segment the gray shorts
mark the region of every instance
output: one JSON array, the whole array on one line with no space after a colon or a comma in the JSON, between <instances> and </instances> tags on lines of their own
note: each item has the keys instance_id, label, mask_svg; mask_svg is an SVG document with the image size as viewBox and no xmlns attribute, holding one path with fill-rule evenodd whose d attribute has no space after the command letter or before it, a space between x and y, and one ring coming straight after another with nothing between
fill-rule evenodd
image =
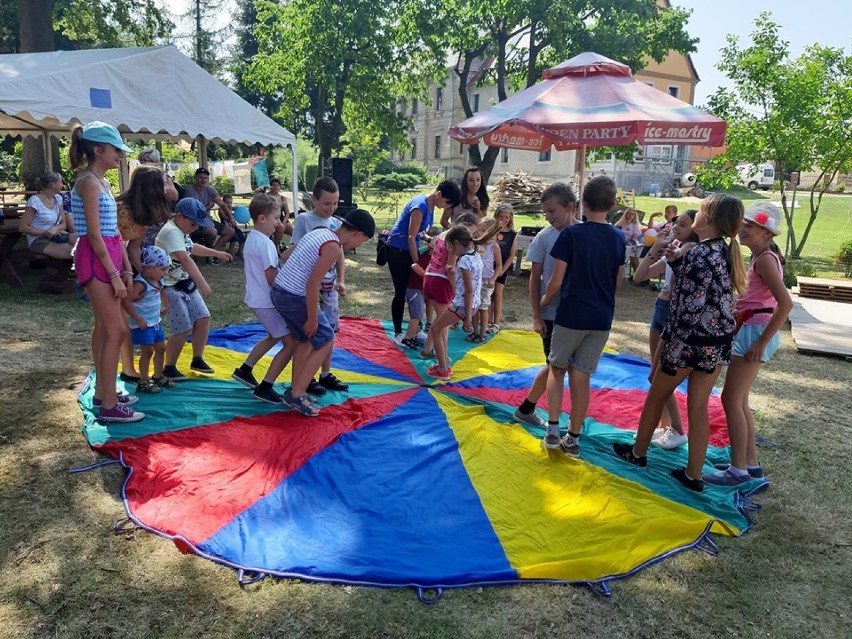
<instances>
[{"instance_id":1,"label":"gray shorts","mask_svg":"<svg viewBox=\"0 0 852 639\"><path fill-rule=\"evenodd\" d=\"M251 308L250 310L253 312L269 335L274 338L280 339L290 334L290 331L284 319L276 308Z\"/></svg>"},{"instance_id":2,"label":"gray shorts","mask_svg":"<svg viewBox=\"0 0 852 639\"><path fill-rule=\"evenodd\" d=\"M165 286L169 307L167 321L171 335L183 333L191 330L195 322L201 319L210 317L210 313L200 293L197 289L191 293L185 293L178 290L173 286Z\"/></svg>"},{"instance_id":3,"label":"gray shorts","mask_svg":"<svg viewBox=\"0 0 852 639\"><path fill-rule=\"evenodd\" d=\"M597 370L598 363L608 339L610 331L606 330L582 330L570 329L556 324L554 326L548 362L558 368L573 368L581 372L592 374Z\"/></svg>"},{"instance_id":4,"label":"gray shorts","mask_svg":"<svg viewBox=\"0 0 852 639\"><path fill-rule=\"evenodd\" d=\"M405 297L411 319L424 319L425 315L425 302L423 290L419 289L407 288Z\"/></svg>"},{"instance_id":5,"label":"gray shorts","mask_svg":"<svg viewBox=\"0 0 852 639\"><path fill-rule=\"evenodd\" d=\"M335 333L339 332L339 294L336 288L336 280L333 286L330 290L320 290L320 308L326 316Z\"/></svg>"},{"instance_id":6,"label":"gray shorts","mask_svg":"<svg viewBox=\"0 0 852 639\"><path fill-rule=\"evenodd\" d=\"M494 288L483 285L481 288L480 303L479 310L487 310L490 308L492 295L494 291Z\"/></svg>"}]
</instances>

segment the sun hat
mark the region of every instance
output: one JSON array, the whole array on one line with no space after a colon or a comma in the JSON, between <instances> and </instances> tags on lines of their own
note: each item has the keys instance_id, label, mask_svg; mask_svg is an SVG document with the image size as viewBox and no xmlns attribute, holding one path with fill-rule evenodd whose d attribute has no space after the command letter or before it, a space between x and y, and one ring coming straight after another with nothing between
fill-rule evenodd
<instances>
[{"instance_id":1,"label":"sun hat","mask_svg":"<svg viewBox=\"0 0 852 639\"><path fill-rule=\"evenodd\" d=\"M131 152L132 149L124 144L120 134L116 128L106 123L98 121L92 121L84 126L82 132L82 138L90 142L102 144L109 144L125 152Z\"/></svg>"},{"instance_id":2,"label":"sun hat","mask_svg":"<svg viewBox=\"0 0 852 639\"><path fill-rule=\"evenodd\" d=\"M199 227L206 228L212 227L213 223L209 216L207 211L203 204L197 199L191 197L187 197L180 200L175 207L175 211L191 221L196 223Z\"/></svg>"},{"instance_id":3,"label":"sun hat","mask_svg":"<svg viewBox=\"0 0 852 639\"><path fill-rule=\"evenodd\" d=\"M782 216L780 211L777 206L770 202L754 202L744 211L744 219L764 228L769 231L775 236L780 234Z\"/></svg>"},{"instance_id":4,"label":"sun hat","mask_svg":"<svg viewBox=\"0 0 852 639\"><path fill-rule=\"evenodd\" d=\"M152 245L142 247L141 258L141 267L169 267L170 263L169 257L163 249L157 246Z\"/></svg>"},{"instance_id":5,"label":"sun hat","mask_svg":"<svg viewBox=\"0 0 852 639\"><path fill-rule=\"evenodd\" d=\"M346 216L342 219L342 223L347 226L363 233L370 239L374 236L375 230L375 222L371 215L366 211L362 209L354 209L346 214Z\"/></svg>"}]
</instances>

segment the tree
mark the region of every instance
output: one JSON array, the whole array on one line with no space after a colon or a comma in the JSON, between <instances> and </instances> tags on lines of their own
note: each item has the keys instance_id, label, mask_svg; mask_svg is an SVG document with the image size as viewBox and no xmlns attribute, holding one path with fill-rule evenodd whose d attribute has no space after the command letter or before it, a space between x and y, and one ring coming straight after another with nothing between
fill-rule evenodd
<instances>
[{"instance_id":1,"label":"tree","mask_svg":"<svg viewBox=\"0 0 852 639\"><path fill-rule=\"evenodd\" d=\"M432 50L439 54L433 61L435 65L446 65L446 52L441 43L447 43L455 61L453 71L459 79L459 99L466 118L473 115L470 96L476 86L486 81L496 83L499 101L505 100L510 92L529 87L540 81L543 70L579 53L592 50L627 64L635 71L644 67L650 59L660 62L672 51L687 53L695 50L696 40L685 33L684 26L690 12L682 9L658 6L655 0L443 0L434 5L427 0L421 4L421 13L412 23L419 32L425 34ZM489 147L483 156L477 144L468 147L471 164L479 166L486 181L491 173L500 149ZM483 72L483 60L493 60L490 68Z\"/></svg>"},{"instance_id":2,"label":"tree","mask_svg":"<svg viewBox=\"0 0 852 639\"><path fill-rule=\"evenodd\" d=\"M815 171L819 174L809 192L810 215L805 230L797 243L794 225L794 210L787 206L786 183L781 179L781 200L787 227L786 253L795 258L800 257L819 212L822 199L837 173L852 170L852 138L848 135L852 124L852 57L840 49L811 45L794 61L790 56L788 43L780 38L779 26L771 21L771 13L763 12L756 20L749 46L741 48L736 36L728 36L718 67L731 81L730 89L721 89L709 99L709 110L727 121L726 152L714 162L719 169L745 162L758 164L768 160L774 162L777 176L783 176L788 170Z\"/></svg>"},{"instance_id":3,"label":"tree","mask_svg":"<svg viewBox=\"0 0 852 639\"><path fill-rule=\"evenodd\" d=\"M191 20L192 26L190 38L192 43L190 58L211 75L220 76L225 69L225 62L217 53L229 31L227 27L220 29L213 29L208 27L211 21L225 9L224 0L193 0L187 13L183 17Z\"/></svg>"},{"instance_id":4,"label":"tree","mask_svg":"<svg viewBox=\"0 0 852 639\"><path fill-rule=\"evenodd\" d=\"M394 109L397 97L416 84L418 70L410 61L419 59L416 43L399 39L399 20L410 0L390 0L386 2L371 0L295 0L282 4L268 0L258 0L256 34L259 50L245 79L253 87L263 92L283 95L281 114L286 125L314 140L322 158L341 148L341 137L345 130L344 107L351 109L353 116L376 132L385 133L394 144L404 144L408 120Z\"/></svg>"},{"instance_id":5,"label":"tree","mask_svg":"<svg viewBox=\"0 0 852 639\"><path fill-rule=\"evenodd\" d=\"M249 85L246 77L249 72L252 61L258 54L259 50L258 42L254 32L258 24L257 9L253 1L248 1L243 3L240 9L236 30L237 42L230 68L235 80L234 91L249 103L259 108L268 116L276 118L282 106L282 97L280 92L270 93L264 93Z\"/></svg>"}]
</instances>

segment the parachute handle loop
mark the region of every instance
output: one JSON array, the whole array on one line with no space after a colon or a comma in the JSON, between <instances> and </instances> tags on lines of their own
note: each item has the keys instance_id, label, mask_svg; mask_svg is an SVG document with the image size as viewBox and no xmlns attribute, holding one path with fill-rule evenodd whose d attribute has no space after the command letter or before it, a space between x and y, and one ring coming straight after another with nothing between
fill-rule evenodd
<instances>
[{"instance_id":1,"label":"parachute handle loop","mask_svg":"<svg viewBox=\"0 0 852 639\"><path fill-rule=\"evenodd\" d=\"M436 604L442 596L444 589L439 587L437 588L429 588L417 587L417 597L421 604L428 606Z\"/></svg>"}]
</instances>

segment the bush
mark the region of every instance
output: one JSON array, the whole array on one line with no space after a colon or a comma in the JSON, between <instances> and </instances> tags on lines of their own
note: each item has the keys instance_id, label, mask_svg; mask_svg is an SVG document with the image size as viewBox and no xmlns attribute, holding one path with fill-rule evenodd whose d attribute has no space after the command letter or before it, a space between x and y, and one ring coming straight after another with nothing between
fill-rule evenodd
<instances>
[{"instance_id":1,"label":"bush","mask_svg":"<svg viewBox=\"0 0 852 639\"><path fill-rule=\"evenodd\" d=\"M175 172L174 181L184 187L190 186L194 184L194 177L195 169L188 165L183 165Z\"/></svg>"},{"instance_id":2,"label":"bush","mask_svg":"<svg viewBox=\"0 0 852 639\"><path fill-rule=\"evenodd\" d=\"M852 277L852 240L842 243L834 257L835 264L845 266L845 277Z\"/></svg>"},{"instance_id":3,"label":"bush","mask_svg":"<svg viewBox=\"0 0 852 639\"><path fill-rule=\"evenodd\" d=\"M417 176L419 183L429 183L433 176L429 172L420 162L413 161L397 164L388 159L382 159L377 165L372 175L389 175L394 173L401 174L409 174Z\"/></svg>"},{"instance_id":4,"label":"bush","mask_svg":"<svg viewBox=\"0 0 852 639\"><path fill-rule=\"evenodd\" d=\"M840 193L844 193L846 187L845 182L838 182L835 188L835 192Z\"/></svg>"},{"instance_id":5,"label":"bush","mask_svg":"<svg viewBox=\"0 0 852 639\"><path fill-rule=\"evenodd\" d=\"M797 276L808 277L816 277L816 271L814 266L807 262L802 260L787 259L784 268L783 280L786 287L790 288L797 285Z\"/></svg>"},{"instance_id":6,"label":"bush","mask_svg":"<svg viewBox=\"0 0 852 639\"><path fill-rule=\"evenodd\" d=\"M372 188L385 189L392 191L399 191L416 187L421 181L420 176L409 173L392 173L385 175L376 175L371 180L371 184Z\"/></svg>"},{"instance_id":7,"label":"bush","mask_svg":"<svg viewBox=\"0 0 852 639\"><path fill-rule=\"evenodd\" d=\"M314 164L307 164L305 168L304 174L306 183L302 186L302 190L309 191L313 191L313 185L316 180L318 176L318 165Z\"/></svg>"},{"instance_id":8,"label":"bush","mask_svg":"<svg viewBox=\"0 0 852 639\"><path fill-rule=\"evenodd\" d=\"M212 187L217 191L220 196L225 195L233 195L235 192L234 180L226 175L221 175L213 178L211 184Z\"/></svg>"}]
</instances>

